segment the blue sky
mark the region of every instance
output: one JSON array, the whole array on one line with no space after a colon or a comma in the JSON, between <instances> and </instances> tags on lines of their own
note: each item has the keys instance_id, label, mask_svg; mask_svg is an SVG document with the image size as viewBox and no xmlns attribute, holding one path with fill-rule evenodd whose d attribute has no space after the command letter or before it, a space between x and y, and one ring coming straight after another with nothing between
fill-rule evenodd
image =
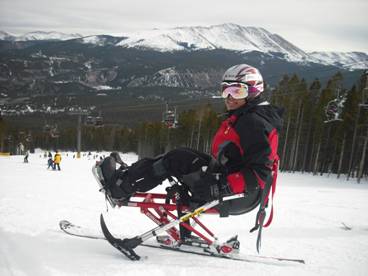
<instances>
[{"instance_id":1,"label":"blue sky","mask_svg":"<svg viewBox=\"0 0 368 276\"><path fill-rule=\"evenodd\" d=\"M84 35L97 34L112 34L119 35L154 28L162 28L184 26L207 26L225 23L233 23L245 26L251 26L262 27L273 33L278 34L305 51L359 51L368 52L368 0L258 0L254 1L244 0L228 0L224 1L212 0L129 0L107 0L103 1L91 0L0 0L0 30L15 34L21 34L35 30L50 31L59 31L67 33L79 33Z\"/></svg>"}]
</instances>

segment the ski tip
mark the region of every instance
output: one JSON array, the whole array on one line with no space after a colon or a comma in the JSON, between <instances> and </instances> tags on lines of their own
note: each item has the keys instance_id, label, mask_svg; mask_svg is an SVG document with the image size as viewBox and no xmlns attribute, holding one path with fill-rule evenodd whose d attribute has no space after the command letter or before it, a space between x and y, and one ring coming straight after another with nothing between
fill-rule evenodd
<instances>
[{"instance_id":1,"label":"ski tip","mask_svg":"<svg viewBox=\"0 0 368 276\"><path fill-rule=\"evenodd\" d=\"M101 212L100 217L100 225L103 231L105 229L104 233L105 231L106 233L106 229L108 231L106 224L104 220L103 214Z\"/></svg>"},{"instance_id":2,"label":"ski tip","mask_svg":"<svg viewBox=\"0 0 368 276\"><path fill-rule=\"evenodd\" d=\"M103 216L101 212L100 219L100 224L102 232L105 237L108 241L111 240L109 241L114 241L117 239L115 238L114 238L110 232L107 227Z\"/></svg>"},{"instance_id":3,"label":"ski tip","mask_svg":"<svg viewBox=\"0 0 368 276\"><path fill-rule=\"evenodd\" d=\"M131 260L135 261L140 259L140 256L135 253L133 249L134 248L142 242L142 241L143 240L134 238L132 239L126 239L122 240L118 238L115 238L109 231L104 220L104 218L102 214L100 216L100 224L103 234L108 242L119 251L122 253Z\"/></svg>"},{"instance_id":4,"label":"ski tip","mask_svg":"<svg viewBox=\"0 0 368 276\"><path fill-rule=\"evenodd\" d=\"M73 225L72 224L72 223L66 220L60 220L59 222L59 226L62 230L67 228Z\"/></svg>"}]
</instances>

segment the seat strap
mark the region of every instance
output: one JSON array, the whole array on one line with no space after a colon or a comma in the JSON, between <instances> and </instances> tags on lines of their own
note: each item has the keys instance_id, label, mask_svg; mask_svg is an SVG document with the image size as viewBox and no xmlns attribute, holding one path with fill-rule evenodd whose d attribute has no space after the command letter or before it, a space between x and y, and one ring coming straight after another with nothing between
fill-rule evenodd
<instances>
[{"instance_id":1,"label":"seat strap","mask_svg":"<svg viewBox=\"0 0 368 276\"><path fill-rule=\"evenodd\" d=\"M258 230L257 240L256 245L258 254L261 246L261 241L262 231L263 227L267 227L271 224L273 217L273 197L275 192L276 186L277 174L278 168L279 158L277 155L272 166L273 177L271 185L266 185L262 193L259 211L257 212L255 226L249 231L252 232ZM265 216L266 218L266 213L265 209L266 209L269 197L269 193L271 189L271 191L272 203L270 215L267 222L264 225Z\"/></svg>"},{"instance_id":2,"label":"seat strap","mask_svg":"<svg viewBox=\"0 0 368 276\"><path fill-rule=\"evenodd\" d=\"M278 155L273 164L272 170L273 172L273 178L271 188L271 194L272 204L271 208L270 215L267 222L262 226L267 227L271 224L273 217L273 206L274 204L273 199L276 189L276 184L278 172L278 168L279 160Z\"/></svg>"}]
</instances>

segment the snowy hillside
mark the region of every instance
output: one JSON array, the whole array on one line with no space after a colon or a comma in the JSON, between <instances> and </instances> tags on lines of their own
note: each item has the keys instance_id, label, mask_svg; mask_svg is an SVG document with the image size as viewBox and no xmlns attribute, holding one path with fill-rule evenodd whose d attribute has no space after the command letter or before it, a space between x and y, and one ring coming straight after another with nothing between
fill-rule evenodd
<instances>
[{"instance_id":1,"label":"snowy hillside","mask_svg":"<svg viewBox=\"0 0 368 276\"><path fill-rule=\"evenodd\" d=\"M340 67L348 68L353 69L361 69L368 68L368 54L361 52L312 52L308 54L317 61L317 63L328 65L332 65Z\"/></svg>"},{"instance_id":2,"label":"snowy hillside","mask_svg":"<svg viewBox=\"0 0 368 276\"><path fill-rule=\"evenodd\" d=\"M283 58L287 61L307 64L311 62L326 65L332 65L351 70L367 68L368 62L368 57L367 53L354 52L346 52L342 53L334 52L317 52L307 53L301 49L277 34L272 33L261 27L248 27L230 23L226 24L207 26L180 27L163 29L153 29L121 36L100 35L84 36L77 34L67 34L59 32L44 32L40 31L32 32L19 36L12 36L5 32L0 32L0 40L10 41L63 40L77 39L76 41L86 44L92 44L98 46L115 46L127 48L138 48L144 50L153 50L163 52L189 51L223 49L245 53L257 52L264 53L271 57L275 55L279 58Z\"/></svg>"},{"instance_id":3,"label":"snowy hillside","mask_svg":"<svg viewBox=\"0 0 368 276\"><path fill-rule=\"evenodd\" d=\"M12 35L6 32L0 30L0 40L4 40L11 41L15 39L15 36Z\"/></svg>"},{"instance_id":4,"label":"snowy hillside","mask_svg":"<svg viewBox=\"0 0 368 276\"><path fill-rule=\"evenodd\" d=\"M80 43L89 44L93 44L99 46L115 45L119 42L124 39L126 39L126 37L116 37L105 35L94 35L92 36L88 36L77 39Z\"/></svg>"},{"instance_id":5,"label":"snowy hillside","mask_svg":"<svg viewBox=\"0 0 368 276\"><path fill-rule=\"evenodd\" d=\"M37 31L33 31L35 32L30 32L20 36L18 36L14 39L17 41L21 41L38 40L66 40L78 38L83 37L79 34L68 34L60 32L50 31L52 32Z\"/></svg>"},{"instance_id":6,"label":"snowy hillside","mask_svg":"<svg viewBox=\"0 0 368 276\"><path fill-rule=\"evenodd\" d=\"M207 27L181 27L169 29L156 29L131 35L128 39L121 41L118 45L124 47L133 47L152 48L156 50L163 51L191 50L204 49L224 49L251 52L249 51L270 52L276 52L285 54L291 59L296 60L300 60L307 57L305 52L288 42L278 35L272 34L263 28L251 27L245 27L234 24L223 24Z\"/></svg>"},{"instance_id":7,"label":"snowy hillside","mask_svg":"<svg viewBox=\"0 0 368 276\"><path fill-rule=\"evenodd\" d=\"M113 234L133 237L154 227L153 223L136 209L126 207L107 211L103 195L99 191L90 170L95 161L84 156L79 160L73 158L72 154L62 153L61 171L46 170L46 159L39 153L30 155L28 164L23 163L23 156L0 157L0 275L44 276L55 275L140 275L144 276L173 275L324 275L367 275L368 269L368 185L366 181L361 184L343 179L337 180L335 176L316 176L284 173L280 174L275 199L275 211L273 224L268 228L264 229L261 254L269 256L279 256L304 259L307 264L263 263L247 263L165 251L145 247L137 248L137 253L148 258L135 262L126 259L104 240L90 240L66 235L58 228L58 222L63 219L82 225L94 231L99 232L99 215L103 212L107 223ZM237 233L241 244L241 254L256 254L255 243L257 234L248 232L254 224L255 212L246 215L224 218L208 215L203 216L203 222L215 232L220 240L226 239ZM131 154L124 154L123 159L129 164L138 158ZM161 191L166 187L162 185L156 190Z\"/></svg>"}]
</instances>

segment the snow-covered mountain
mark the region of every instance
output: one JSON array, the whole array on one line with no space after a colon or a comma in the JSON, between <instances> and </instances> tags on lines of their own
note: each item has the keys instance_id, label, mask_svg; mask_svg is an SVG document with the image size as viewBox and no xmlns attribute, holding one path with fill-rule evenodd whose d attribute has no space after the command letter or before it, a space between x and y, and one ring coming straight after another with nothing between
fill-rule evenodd
<instances>
[{"instance_id":1,"label":"snow-covered mountain","mask_svg":"<svg viewBox=\"0 0 368 276\"><path fill-rule=\"evenodd\" d=\"M0 40L2 40L11 41L15 39L15 36L12 35L4 31L1 31L0 29Z\"/></svg>"},{"instance_id":2,"label":"snow-covered mountain","mask_svg":"<svg viewBox=\"0 0 368 276\"><path fill-rule=\"evenodd\" d=\"M338 67L342 67L352 69L363 69L368 68L368 54L361 52L312 52L308 54L312 58L318 63L329 65L333 65Z\"/></svg>"},{"instance_id":3,"label":"snow-covered mountain","mask_svg":"<svg viewBox=\"0 0 368 276\"><path fill-rule=\"evenodd\" d=\"M15 41L21 41L40 40L66 40L78 38L82 37L82 35L78 34L68 34L60 32L50 31L52 32L37 31L33 31L35 32L29 32L23 35L15 37Z\"/></svg>"},{"instance_id":4,"label":"snow-covered mountain","mask_svg":"<svg viewBox=\"0 0 368 276\"><path fill-rule=\"evenodd\" d=\"M287 41L277 34L273 34L262 28L256 27L246 27L229 23L205 27L200 26L194 27L181 27L165 29L155 29L124 36L114 45L129 48L139 48L156 50L162 52L182 51L208 49L208 50L219 49L225 49L246 52L257 51L267 53L275 52L285 54L286 57L292 61L300 61L308 58L308 56L304 51ZM19 41L42 40L66 40L70 39L81 38L82 36L78 34L68 34L57 32L46 32L36 31L15 37L14 40ZM107 41L106 36L90 36L80 39L81 42L101 46ZM5 40L0 34L0 39Z\"/></svg>"},{"instance_id":5,"label":"snow-covered mountain","mask_svg":"<svg viewBox=\"0 0 368 276\"><path fill-rule=\"evenodd\" d=\"M128 47L148 48L160 51L178 51L182 50L215 49L225 49L245 52L256 51L268 53L273 52L282 53L286 55L289 59L299 61L307 58L308 56L304 51L287 41L277 34L273 34L262 28L254 27L246 27L234 24L224 24L205 27L182 27L167 29L158 29L137 33L118 43L117 46Z\"/></svg>"},{"instance_id":6,"label":"snow-covered mountain","mask_svg":"<svg viewBox=\"0 0 368 276\"><path fill-rule=\"evenodd\" d=\"M268 56L286 60L288 62L308 64L313 63L336 66L345 69L353 70L358 69L366 69L368 66L368 57L367 53L359 52L314 52L308 53L286 40L278 34L271 33L263 28L257 27L247 27L230 23L215 25L207 27L200 26L190 27L182 27L162 29L154 29L127 35L119 36L101 35L87 36L83 36L79 34L67 34L59 32L43 32L39 31L27 33L20 36L14 36L0 30L0 40L33 42L39 40L72 40L84 44L90 44L98 46L115 46L125 48L135 48L145 50L152 50L162 52L174 52L223 49L239 52L245 55L250 54L253 52L263 53Z\"/></svg>"},{"instance_id":7,"label":"snow-covered mountain","mask_svg":"<svg viewBox=\"0 0 368 276\"><path fill-rule=\"evenodd\" d=\"M95 35L91 36L88 36L77 39L80 43L89 44L93 44L99 46L115 45L119 43L122 40L128 38L126 37L118 37L107 35Z\"/></svg>"}]
</instances>

